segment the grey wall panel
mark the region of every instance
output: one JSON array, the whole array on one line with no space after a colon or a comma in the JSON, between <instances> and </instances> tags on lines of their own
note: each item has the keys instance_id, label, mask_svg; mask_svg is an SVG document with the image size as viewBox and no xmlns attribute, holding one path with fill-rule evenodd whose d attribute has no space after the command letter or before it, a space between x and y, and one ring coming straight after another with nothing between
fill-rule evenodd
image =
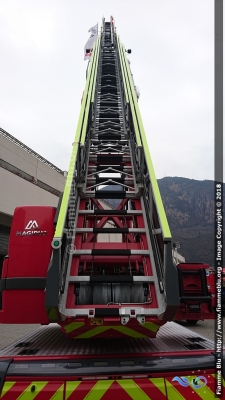
<instances>
[{"instance_id":1,"label":"grey wall panel","mask_svg":"<svg viewBox=\"0 0 225 400\"><path fill-rule=\"evenodd\" d=\"M63 174L63 171L59 172L54 169L37 158L5 137L0 134L0 159L13 166L21 170L30 175L35 179L37 179L59 191L63 191L64 186L65 182L65 178Z\"/></svg>"},{"instance_id":2,"label":"grey wall panel","mask_svg":"<svg viewBox=\"0 0 225 400\"><path fill-rule=\"evenodd\" d=\"M10 230L10 227L4 226L5 225L0 225L0 254L5 255L7 254L8 243Z\"/></svg>"},{"instance_id":3,"label":"grey wall panel","mask_svg":"<svg viewBox=\"0 0 225 400\"><path fill-rule=\"evenodd\" d=\"M17 206L26 205L46 205L57 206L58 202L58 197L41 188L30 182L10 172L3 168L0 168L0 212L9 215L13 215L14 210Z\"/></svg>"}]
</instances>

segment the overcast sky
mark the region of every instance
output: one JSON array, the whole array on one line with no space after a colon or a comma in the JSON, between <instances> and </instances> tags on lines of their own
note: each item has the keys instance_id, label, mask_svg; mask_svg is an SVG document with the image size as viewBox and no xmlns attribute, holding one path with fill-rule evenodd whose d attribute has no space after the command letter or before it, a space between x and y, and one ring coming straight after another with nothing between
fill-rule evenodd
<instances>
[{"instance_id":1,"label":"overcast sky","mask_svg":"<svg viewBox=\"0 0 225 400\"><path fill-rule=\"evenodd\" d=\"M177 176L201 180L214 178L214 0L40 0L0 0L0 45L1 63L0 86L1 90L0 103L0 126L8 132L63 170L67 170L69 162L80 109L80 103L85 84L87 61L83 60L83 48L89 36L88 29L99 22L99 29L103 15L109 22L110 14L114 16L116 28L125 47L133 50L129 57L134 80L140 91L139 104L157 179L167 176Z\"/></svg>"}]
</instances>

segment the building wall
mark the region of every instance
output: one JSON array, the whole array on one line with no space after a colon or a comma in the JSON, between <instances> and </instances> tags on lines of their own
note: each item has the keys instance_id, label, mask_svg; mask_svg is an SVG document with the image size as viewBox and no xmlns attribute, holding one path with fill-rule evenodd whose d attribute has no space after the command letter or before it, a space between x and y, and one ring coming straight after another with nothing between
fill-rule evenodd
<instances>
[{"instance_id":1,"label":"building wall","mask_svg":"<svg viewBox=\"0 0 225 400\"><path fill-rule=\"evenodd\" d=\"M15 175L19 176L25 180L32 183L41 188L57 196L62 192L64 187L65 181L65 177L63 172L58 169L49 162L49 165L47 165L48 161L41 158L41 156L35 156L19 146L0 134L0 168L7 170ZM28 150L32 151L31 149Z\"/></svg>"},{"instance_id":2,"label":"building wall","mask_svg":"<svg viewBox=\"0 0 225 400\"><path fill-rule=\"evenodd\" d=\"M12 218L15 208L22 205L46 205L57 206L60 193L63 192L65 183L65 173L49 162L12 136L0 128L0 255L6 255L9 235Z\"/></svg>"},{"instance_id":3,"label":"building wall","mask_svg":"<svg viewBox=\"0 0 225 400\"><path fill-rule=\"evenodd\" d=\"M48 205L57 206L58 200L58 196L53 194L30 182L14 174L3 168L0 168L0 212L12 216L16 207L23 205ZM63 192L63 185L61 185L61 189ZM0 216L0 224L2 223Z\"/></svg>"}]
</instances>

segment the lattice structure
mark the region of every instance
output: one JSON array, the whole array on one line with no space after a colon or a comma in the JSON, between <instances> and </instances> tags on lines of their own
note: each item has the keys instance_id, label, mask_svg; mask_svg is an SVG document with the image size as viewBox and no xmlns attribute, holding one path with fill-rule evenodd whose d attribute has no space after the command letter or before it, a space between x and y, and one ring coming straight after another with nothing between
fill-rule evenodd
<instances>
[{"instance_id":1,"label":"lattice structure","mask_svg":"<svg viewBox=\"0 0 225 400\"><path fill-rule=\"evenodd\" d=\"M46 307L50 320L59 322L67 334L72 337L113 336L153 337L161 325L173 318L179 305L179 292L177 275L172 259L171 236L153 169L138 105L137 98L129 64L113 23L103 21L102 29L94 48L88 70L87 79L73 151L64 194L57 212L57 220L55 236L53 242L53 258L47 275L46 298ZM117 209L107 210L101 202L102 199L117 199ZM116 242L98 240L99 234L118 235Z\"/></svg>"}]
</instances>

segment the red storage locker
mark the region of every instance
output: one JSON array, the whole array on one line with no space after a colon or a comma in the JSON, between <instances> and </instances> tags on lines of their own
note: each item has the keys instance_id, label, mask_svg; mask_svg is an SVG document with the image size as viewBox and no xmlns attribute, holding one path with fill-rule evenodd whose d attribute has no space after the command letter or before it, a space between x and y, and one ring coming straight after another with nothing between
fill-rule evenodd
<instances>
[{"instance_id":1,"label":"red storage locker","mask_svg":"<svg viewBox=\"0 0 225 400\"><path fill-rule=\"evenodd\" d=\"M15 209L10 235L8 250L8 255L4 261L1 281L2 301L2 308L0 311L0 323L38 323L45 324L49 323L48 317L44 307L45 293L46 276L51 256L52 250L51 244L54 233L54 226L55 208L48 206L23 206Z\"/></svg>"}]
</instances>

